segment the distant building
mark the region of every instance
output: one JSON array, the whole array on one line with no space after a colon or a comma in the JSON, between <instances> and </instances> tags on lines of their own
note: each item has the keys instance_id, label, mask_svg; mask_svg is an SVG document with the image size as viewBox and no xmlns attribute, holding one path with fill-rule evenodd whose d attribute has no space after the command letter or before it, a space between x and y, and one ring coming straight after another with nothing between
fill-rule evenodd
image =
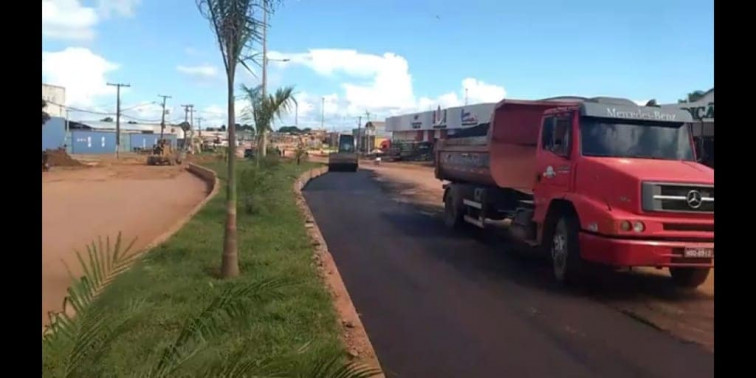
<instances>
[{"instance_id":1,"label":"distant building","mask_svg":"<svg viewBox=\"0 0 756 378\"><path fill-rule=\"evenodd\" d=\"M43 82L42 87L42 99L46 101L47 105L44 111L52 117L58 117L65 118L66 116L65 106L66 102L66 97L65 88L63 87L45 84Z\"/></svg>"},{"instance_id":2,"label":"distant building","mask_svg":"<svg viewBox=\"0 0 756 378\"><path fill-rule=\"evenodd\" d=\"M693 137L696 144L696 150L697 154L703 161L707 165L713 166L714 156L714 87L708 91L697 101L661 105L662 108L672 108L686 110L692 115L694 122L690 125Z\"/></svg>"},{"instance_id":3,"label":"distant building","mask_svg":"<svg viewBox=\"0 0 756 378\"><path fill-rule=\"evenodd\" d=\"M436 110L414 113L386 118L385 130L392 133L392 139L402 141L432 142L438 139L444 139L449 135L453 135L456 131L466 128L489 122L496 103L480 103L466 106L443 109L439 106Z\"/></svg>"},{"instance_id":4,"label":"distant building","mask_svg":"<svg viewBox=\"0 0 756 378\"><path fill-rule=\"evenodd\" d=\"M365 152L370 152L381 147L382 142L388 139L391 140L391 132L386 131L386 122L378 121L369 121L362 127L353 129L352 133L355 137L359 150Z\"/></svg>"}]
</instances>

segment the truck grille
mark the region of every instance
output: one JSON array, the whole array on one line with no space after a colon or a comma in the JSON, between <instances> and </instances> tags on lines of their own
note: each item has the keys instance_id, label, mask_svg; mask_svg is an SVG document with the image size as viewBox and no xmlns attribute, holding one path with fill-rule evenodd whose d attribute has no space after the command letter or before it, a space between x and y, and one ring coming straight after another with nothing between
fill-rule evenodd
<instances>
[{"instance_id":1,"label":"truck grille","mask_svg":"<svg viewBox=\"0 0 756 378\"><path fill-rule=\"evenodd\" d=\"M709 185L672 184L662 183L644 183L642 188L643 196L643 211L650 211L677 212L710 213L714 213L714 187Z\"/></svg>"}]
</instances>

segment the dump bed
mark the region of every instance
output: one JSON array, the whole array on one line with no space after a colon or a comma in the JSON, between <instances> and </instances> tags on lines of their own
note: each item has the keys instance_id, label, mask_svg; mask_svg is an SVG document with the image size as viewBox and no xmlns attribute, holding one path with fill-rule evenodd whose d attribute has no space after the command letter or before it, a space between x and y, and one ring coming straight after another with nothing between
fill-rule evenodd
<instances>
[{"instance_id":1,"label":"dump bed","mask_svg":"<svg viewBox=\"0 0 756 378\"><path fill-rule=\"evenodd\" d=\"M510 188L527 193L531 192L536 180L536 152L541 120L545 111L552 108L574 105L571 101L539 101L503 100L496 105L485 135L479 130L447 139L437 145L435 170L437 179L455 182L464 182Z\"/></svg>"}]
</instances>

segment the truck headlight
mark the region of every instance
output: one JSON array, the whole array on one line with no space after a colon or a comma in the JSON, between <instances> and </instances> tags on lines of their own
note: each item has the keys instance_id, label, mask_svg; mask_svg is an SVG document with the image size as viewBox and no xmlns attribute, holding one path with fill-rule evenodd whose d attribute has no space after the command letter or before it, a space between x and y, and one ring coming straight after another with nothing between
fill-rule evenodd
<instances>
[{"instance_id":1,"label":"truck headlight","mask_svg":"<svg viewBox=\"0 0 756 378\"><path fill-rule=\"evenodd\" d=\"M645 230L645 226L643 222L639 221L635 221L633 224L633 230L636 232L642 232Z\"/></svg>"},{"instance_id":2,"label":"truck headlight","mask_svg":"<svg viewBox=\"0 0 756 378\"><path fill-rule=\"evenodd\" d=\"M631 221L623 220L620 224L620 230L625 232L629 232L631 230L632 226L630 222Z\"/></svg>"}]
</instances>

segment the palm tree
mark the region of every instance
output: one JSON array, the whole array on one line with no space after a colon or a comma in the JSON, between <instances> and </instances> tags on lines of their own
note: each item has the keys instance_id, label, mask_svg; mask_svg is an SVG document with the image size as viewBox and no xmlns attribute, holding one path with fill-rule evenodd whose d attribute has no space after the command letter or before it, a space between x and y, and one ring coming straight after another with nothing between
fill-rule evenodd
<instances>
[{"instance_id":1,"label":"palm tree","mask_svg":"<svg viewBox=\"0 0 756 378\"><path fill-rule=\"evenodd\" d=\"M228 96L227 101L228 125L235 125L234 86L237 63L251 71L246 62L253 56L243 56L244 52L250 48L252 43L260 40L260 30L264 25L258 17L263 5L267 7L269 0L196 0L200 13L209 20L216 37L223 60L227 78L227 86ZM225 278L239 275L237 240L237 200L235 167L236 145L236 127L228 127L228 157L226 225L225 226L221 274Z\"/></svg>"},{"instance_id":2,"label":"palm tree","mask_svg":"<svg viewBox=\"0 0 756 378\"><path fill-rule=\"evenodd\" d=\"M47 105L47 103L43 98L42 100L42 126L44 126L44 125L50 118L49 114L44 111Z\"/></svg>"},{"instance_id":3,"label":"palm tree","mask_svg":"<svg viewBox=\"0 0 756 378\"><path fill-rule=\"evenodd\" d=\"M248 106L244 110L242 117L247 121L254 122L255 132L258 142L258 149L260 156L266 156L267 145L266 140L269 131L272 131L271 125L273 120L277 118L281 118L284 114L291 110L292 106L296 105L296 100L293 95L293 87L285 87L277 89L274 93L263 96L261 86L253 87L242 85L241 88L249 102Z\"/></svg>"}]
</instances>

